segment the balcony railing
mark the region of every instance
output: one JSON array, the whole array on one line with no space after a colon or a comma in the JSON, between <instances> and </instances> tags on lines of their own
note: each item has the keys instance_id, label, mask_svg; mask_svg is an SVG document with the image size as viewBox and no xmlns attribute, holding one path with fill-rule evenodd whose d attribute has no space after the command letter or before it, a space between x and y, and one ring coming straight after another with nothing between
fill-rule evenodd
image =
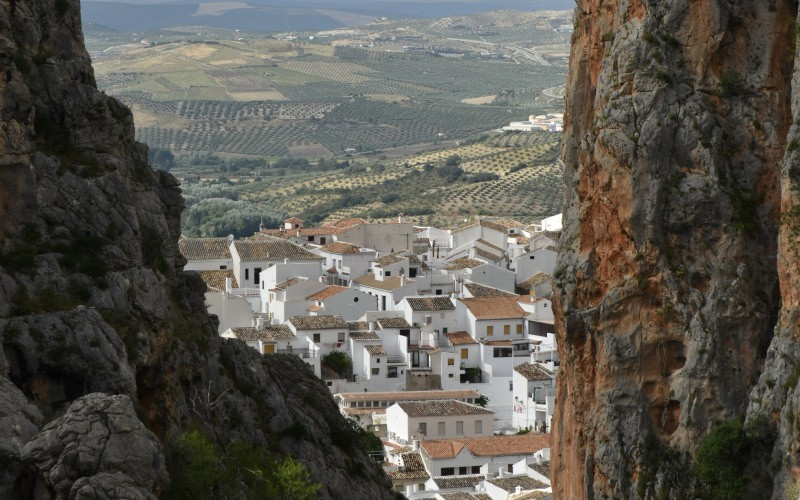
<instances>
[{"instance_id":1,"label":"balcony railing","mask_svg":"<svg viewBox=\"0 0 800 500\"><path fill-rule=\"evenodd\" d=\"M249 297L260 297L260 288L231 288L229 292L233 295Z\"/></svg>"},{"instance_id":2,"label":"balcony railing","mask_svg":"<svg viewBox=\"0 0 800 500\"><path fill-rule=\"evenodd\" d=\"M405 356L399 355L400 356L395 355L393 356L387 356L387 364L401 365L405 365L407 361Z\"/></svg>"},{"instance_id":3,"label":"balcony railing","mask_svg":"<svg viewBox=\"0 0 800 500\"><path fill-rule=\"evenodd\" d=\"M279 354L293 354L304 359L317 358L317 350L308 349L307 347L302 349L280 349L276 352Z\"/></svg>"}]
</instances>

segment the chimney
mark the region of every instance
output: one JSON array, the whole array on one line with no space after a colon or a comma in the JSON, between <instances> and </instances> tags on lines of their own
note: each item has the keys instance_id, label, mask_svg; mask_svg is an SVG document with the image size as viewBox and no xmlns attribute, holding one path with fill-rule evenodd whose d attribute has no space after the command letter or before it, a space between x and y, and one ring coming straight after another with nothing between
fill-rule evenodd
<instances>
[{"instance_id":1,"label":"chimney","mask_svg":"<svg viewBox=\"0 0 800 500\"><path fill-rule=\"evenodd\" d=\"M232 288L232 278L230 277L226 277L226 292L229 293L231 292Z\"/></svg>"},{"instance_id":2,"label":"chimney","mask_svg":"<svg viewBox=\"0 0 800 500\"><path fill-rule=\"evenodd\" d=\"M285 258L284 260L284 264L289 264L289 258Z\"/></svg>"},{"instance_id":3,"label":"chimney","mask_svg":"<svg viewBox=\"0 0 800 500\"><path fill-rule=\"evenodd\" d=\"M403 274L401 274L400 279L400 287L405 286L405 275Z\"/></svg>"},{"instance_id":4,"label":"chimney","mask_svg":"<svg viewBox=\"0 0 800 500\"><path fill-rule=\"evenodd\" d=\"M468 255L470 259L474 259L475 257L475 247L473 247L469 249L469 253Z\"/></svg>"},{"instance_id":5,"label":"chimney","mask_svg":"<svg viewBox=\"0 0 800 500\"><path fill-rule=\"evenodd\" d=\"M256 319L256 328L261 329L265 328L264 327L263 317L262 316L258 316Z\"/></svg>"},{"instance_id":6,"label":"chimney","mask_svg":"<svg viewBox=\"0 0 800 500\"><path fill-rule=\"evenodd\" d=\"M404 213L402 212L398 213L397 222L401 224L402 223L404 222Z\"/></svg>"},{"instance_id":7,"label":"chimney","mask_svg":"<svg viewBox=\"0 0 800 500\"><path fill-rule=\"evenodd\" d=\"M498 477L502 478L505 477L506 473L505 468L501 467L498 471Z\"/></svg>"},{"instance_id":8,"label":"chimney","mask_svg":"<svg viewBox=\"0 0 800 500\"><path fill-rule=\"evenodd\" d=\"M301 232L299 228L298 228L295 233L297 238L300 238L301 234Z\"/></svg>"},{"instance_id":9,"label":"chimney","mask_svg":"<svg viewBox=\"0 0 800 500\"><path fill-rule=\"evenodd\" d=\"M412 450L415 451L419 451L419 441L418 439L414 439L413 441L412 439Z\"/></svg>"},{"instance_id":10,"label":"chimney","mask_svg":"<svg viewBox=\"0 0 800 500\"><path fill-rule=\"evenodd\" d=\"M376 326L374 321L370 321L369 323L368 321L368 327L370 332L376 331L375 330L375 326Z\"/></svg>"},{"instance_id":11,"label":"chimney","mask_svg":"<svg viewBox=\"0 0 800 500\"><path fill-rule=\"evenodd\" d=\"M538 465L542 465L543 463L543 456L541 455L539 455L535 457L536 463Z\"/></svg>"},{"instance_id":12,"label":"chimney","mask_svg":"<svg viewBox=\"0 0 800 500\"><path fill-rule=\"evenodd\" d=\"M522 486L519 486L519 485L515 487L515 494L518 495L522 493Z\"/></svg>"}]
</instances>

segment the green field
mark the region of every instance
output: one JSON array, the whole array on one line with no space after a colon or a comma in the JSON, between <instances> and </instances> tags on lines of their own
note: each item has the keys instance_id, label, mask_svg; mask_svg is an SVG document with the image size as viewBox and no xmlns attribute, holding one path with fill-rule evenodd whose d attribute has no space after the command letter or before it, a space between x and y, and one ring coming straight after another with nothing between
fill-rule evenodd
<instances>
[{"instance_id":1,"label":"green field","mask_svg":"<svg viewBox=\"0 0 800 500\"><path fill-rule=\"evenodd\" d=\"M318 33L264 35L211 28L190 27L141 33L125 33L93 25L84 26L87 45L93 58L98 86L132 107L137 125L137 138L155 148L168 149L177 155L202 154L261 157L296 156L343 156L346 150L375 151L437 141L469 138L539 112L561 110L562 100L543 98L542 90L564 84L569 35L552 28L564 23L568 15L502 12L436 20L379 21L362 27ZM533 61L518 50L521 46L542 56Z\"/></svg>"}]
</instances>

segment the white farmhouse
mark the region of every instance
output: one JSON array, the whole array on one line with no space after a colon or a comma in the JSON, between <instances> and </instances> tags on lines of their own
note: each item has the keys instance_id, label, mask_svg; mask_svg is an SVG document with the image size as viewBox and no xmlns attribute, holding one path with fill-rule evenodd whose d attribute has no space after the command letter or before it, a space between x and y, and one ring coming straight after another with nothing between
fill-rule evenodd
<instances>
[{"instance_id":1,"label":"white farmhouse","mask_svg":"<svg viewBox=\"0 0 800 500\"><path fill-rule=\"evenodd\" d=\"M506 435L477 438L464 438L424 441L420 442L420 452L427 471L435 478L445 476L483 474L498 475L501 469L505 474L512 471L515 463L533 456L538 452L549 447L549 435L530 432L522 435Z\"/></svg>"},{"instance_id":2,"label":"white farmhouse","mask_svg":"<svg viewBox=\"0 0 800 500\"><path fill-rule=\"evenodd\" d=\"M399 402L391 406L386 411L387 425L387 438L401 444L411 443L415 439L419 440L458 437L490 436L493 431L493 418L494 412L483 407L454 400L443 401L421 401Z\"/></svg>"}]
</instances>

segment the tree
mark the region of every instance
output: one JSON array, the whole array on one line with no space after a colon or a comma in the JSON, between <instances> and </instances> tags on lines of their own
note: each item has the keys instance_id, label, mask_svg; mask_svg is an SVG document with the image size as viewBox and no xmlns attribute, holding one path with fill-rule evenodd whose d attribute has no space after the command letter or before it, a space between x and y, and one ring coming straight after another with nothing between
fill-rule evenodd
<instances>
[{"instance_id":1,"label":"tree","mask_svg":"<svg viewBox=\"0 0 800 500\"><path fill-rule=\"evenodd\" d=\"M321 365L329 368L338 374L341 375L347 372L352 366L352 361L348 355L341 351L332 351L321 358Z\"/></svg>"},{"instance_id":2,"label":"tree","mask_svg":"<svg viewBox=\"0 0 800 500\"><path fill-rule=\"evenodd\" d=\"M484 395L480 395L479 398L476 399L476 403L482 407L486 407L489 401L488 397Z\"/></svg>"},{"instance_id":3,"label":"tree","mask_svg":"<svg viewBox=\"0 0 800 500\"><path fill-rule=\"evenodd\" d=\"M457 155L451 155L446 158L445 166L459 166L461 162L461 157Z\"/></svg>"}]
</instances>

